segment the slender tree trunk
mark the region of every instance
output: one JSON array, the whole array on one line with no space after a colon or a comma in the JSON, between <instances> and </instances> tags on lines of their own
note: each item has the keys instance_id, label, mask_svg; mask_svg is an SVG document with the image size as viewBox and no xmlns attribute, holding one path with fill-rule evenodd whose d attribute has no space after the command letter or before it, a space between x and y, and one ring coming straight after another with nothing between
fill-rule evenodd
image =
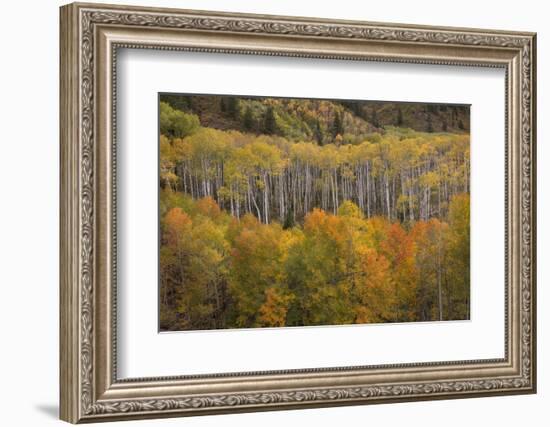
<instances>
[{"instance_id":1,"label":"slender tree trunk","mask_svg":"<svg viewBox=\"0 0 550 427\"><path fill-rule=\"evenodd\" d=\"M438 232L438 258L437 267L438 271L437 272L438 294L438 301L439 317L439 321L443 320L442 294L441 269L442 267L441 264L441 229L439 229Z\"/></svg>"},{"instance_id":2,"label":"slender tree trunk","mask_svg":"<svg viewBox=\"0 0 550 427\"><path fill-rule=\"evenodd\" d=\"M264 216L265 224L269 224L268 201L268 189L269 189L268 185L267 176L267 172L264 172L263 176L264 186Z\"/></svg>"}]
</instances>

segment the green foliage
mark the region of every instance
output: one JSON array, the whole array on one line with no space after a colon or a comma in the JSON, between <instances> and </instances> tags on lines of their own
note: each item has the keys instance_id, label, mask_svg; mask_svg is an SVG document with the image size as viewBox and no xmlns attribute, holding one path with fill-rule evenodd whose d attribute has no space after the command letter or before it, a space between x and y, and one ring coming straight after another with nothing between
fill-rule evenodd
<instances>
[{"instance_id":1,"label":"green foliage","mask_svg":"<svg viewBox=\"0 0 550 427\"><path fill-rule=\"evenodd\" d=\"M234 239L231 252L229 282L231 292L235 302L234 313L234 323L236 327L270 326L262 324L260 308L266 303L266 296L271 292L272 297L275 288L280 295L287 294L285 287L285 273L283 267L285 248L286 232L277 224L269 225L261 224L252 218L244 225Z\"/></svg>"},{"instance_id":2,"label":"green foliage","mask_svg":"<svg viewBox=\"0 0 550 427\"><path fill-rule=\"evenodd\" d=\"M377 110L376 108L372 108L370 119L371 124L375 127L378 128L380 127L380 123L378 119L378 115Z\"/></svg>"},{"instance_id":3,"label":"green foliage","mask_svg":"<svg viewBox=\"0 0 550 427\"><path fill-rule=\"evenodd\" d=\"M353 218L363 218L363 214L358 206L352 202L348 200L347 200L343 203L342 203L338 209L338 215L341 216Z\"/></svg>"},{"instance_id":4,"label":"green foliage","mask_svg":"<svg viewBox=\"0 0 550 427\"><path fill-rule=\"evenodd\" d=\"M238 118L240 113L241 108L240 103L241 105L239 98L235 97L227 97L226 100L226 111L229 116L233 118Z\"/></svg>"},{"instance_id":5,"label":"green foliage","mask_svg":"<svg viewBox=\"0 0 550 427\"><path fill-rule=\"evenodd\" d=\"M432 119L430 114L427 119L426 130L426 132L431 133L435 132L434 131L434 129Z\"/></svg>"},{"instance_id":6,"label":"green foliage","mask_svg":"<svg viewBox=\"0 0 550 427\"><path fill-rule=\"evenodd\" d=\"M254 119L251 108L247 107L244 114L243 123L245 129L248 130L252 130L254 127Z\"/></svg>"},{"instance_id":7,"label":"green foliage","mask_svg":"<svg viewBox=\"0 0 550 427\"><path fill-rule=\"evenodd\" d=\"M268 106L265 114L264 121L263 132L266 134L270 135L276 133L277 129L277 127L275 115L274 110L272 106Z\"/></svg>"},{"instance_id":8,"label":"green foliage","mask_svg":"<svg viewBox=\"0 0 550 427\"><path fill-rule=\"evenodd\" d=\"M168 103L162 102L160 104L160 113L159 117L160 123L160 130L161 134L172 137L181 138L192 134L199 128L200 124L199 118L193 114L189 114L173 108Z\"/></svg>"},{"instance_id":9,"label":"green foliage","mask_svg":"<svg viewBox=\"0 0 550 427\"><path fill-rule=\"evenodd\" d=\"M402 110L401 108L398 108L397 112L396 125L398 127L403 127L404 122Z\"/></svg>"},{"instance_id":10,"label":"green foliage","mask_svg":"<svg viewBox=\"0 0 550 427\"><path fill-rule=\"evenodd\" d=\"M447 317L453 319L459 319L466 313L469 318L470 265L470 200L468 195L463 194L457 196L451 201L449 211L449 232L447 238L446 244L448 248L448 254L447 261L450 274L455 279L447 284L448 290L448 308Z\"/></svg>"},{"instance_id":11,"label":"green foliage","mask_svg":"<svg viewBox=\"0 0 550 427\"><path fill-rule=\"evenodd\" d=\"M188 111L193 109L193 97L188 96L184 96L176 94L169 94L165 93L160 95L161 102L167 103L174 109L184 111Z\"/></svg>"},{"instance_id":12,"label":"green foliage","mask_svg":"<svg viewBox=\"0 0 550 427\"><path fill-rule=\"evenodd\" d=\"M442 132L465 133L469 132L469 107L454 105L428 105L417 103L403 103L335 100L317 100L265 98L252 98L229 96L191 95L187 96L163 94L160 99L176 110L197 114L200 118L202 126L220 129L264 133L266 117L270 123L267 132L282 136L292 141L316 141L318 145L330 144L338 134L343 135L343 144L357 144L365 140L367 135L375 131L385 134L391 126L407 127L416 132ZM274 117L274 127L270 122Z\"/></svg>"},{"instance_id":13,"label":"green foliage","mask_svg":"<svg viewBox=\"0 0 550 427\"><path fill-rule=\"evenodd\" d=\"M318 145L322 145L323 141L323 132L321 127L321 123L319 119L316 119L314 129L314 137Z\"/></svg>"},{"instance_id":14,"label":"green foliage","mask_svg":"<svg viewBox=\"0 0 550 427\"><path fill-rule=\"evenodd\" d=\"M332 123L331 130L332 136L335 137L338 135L342 135L344 132L342 117L340 112L336 112Z\"/></svg>"}]
</instances>

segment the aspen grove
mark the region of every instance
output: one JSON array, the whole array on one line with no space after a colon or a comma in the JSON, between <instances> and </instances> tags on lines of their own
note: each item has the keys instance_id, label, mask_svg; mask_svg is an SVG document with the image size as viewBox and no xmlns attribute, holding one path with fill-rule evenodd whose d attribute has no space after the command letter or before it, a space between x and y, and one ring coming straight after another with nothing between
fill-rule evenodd
<instances>
[{"instance_id":1,"label":"aspen grove","mask_svg":"<svg viewBox=\"0 0 550 427\"><path fill-rule=\"evenodd\" d=\"M170 95L160 99L160 330L181 330L351 324L469 319L470 266L470 165L469 110L464 107L313 100Z\"/></svg>"}]
</instances>

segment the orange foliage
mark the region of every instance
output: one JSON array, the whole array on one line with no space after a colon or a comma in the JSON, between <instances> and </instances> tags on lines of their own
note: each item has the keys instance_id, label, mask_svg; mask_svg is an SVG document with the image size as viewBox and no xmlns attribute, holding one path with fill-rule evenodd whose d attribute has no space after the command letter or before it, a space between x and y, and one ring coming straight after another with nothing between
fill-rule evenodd
<instances>
[{"instance_id":1,"label":"orange foliage","mask_svg":"<svg viewBox=\"0 0 550 427\"><path fill-rule=\"evenodd\" d=\"M221 210L214 198L206 197L195 201L176 196L168 189L161 198L167 210L162 219L161 278L163 299L177 297L177 304L161 309L163 322L175 322L180 328L259 327L386 322L463 318L467 314L469 277L462 274L469 269L469 220L465 217L469 211L467 195L452 200L450 223L435 219L414 222L408 232L402 224L381 217L365 218L354 202L348 201L342 203L337 215L315 208L306 215L303 225L285 229L277 222L265 224L252 214L245 214L238 219Z\"/></svg>"},{"instance_id":2,"label":"orange foliage","mask_svg":"<svg viewBox=\"0 0 550 427\"><path fill-rule=\"evenodd\" d=\"M221 210L216 202L212 197L208 196L198 200L196 203L197 212L214 220L218 219L221 214Z\"/></svg>"},{"instance_id":3,"label":"orange foliage","mask_svg":"<svg viewBox=\"0 0 550 427\"><path fill-rule=\"evenodd\" d=\"M170 245L176 245L190 229L192 224L191 218L180 208L172 208L166 215L164 220L166 241Z\"/></svg>"},{"instance_id":4,"label":"orange foliage","mask_svg":"<svg viewBox=\"0 0 550 427\"><path fill-rule=\"evenodd\" d=\"M286 325L286 317L289 304L293 299L293 295L283 294L279 288L268 288L265 292L265 301L261 306L259 310L260 315L259 318L259 323L261 326L274 327L281 327Z\"/></svg>"}]
</instances>

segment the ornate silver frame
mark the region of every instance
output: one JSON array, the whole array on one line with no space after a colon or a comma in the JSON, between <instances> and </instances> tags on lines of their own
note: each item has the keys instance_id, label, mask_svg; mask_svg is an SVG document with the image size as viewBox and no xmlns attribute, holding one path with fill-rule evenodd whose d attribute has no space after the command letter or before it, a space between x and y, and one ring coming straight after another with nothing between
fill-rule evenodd
<instances>
[{"instance_id":1,"label":"ornate silver frame","mask_svg":"<svg viewBox=\"0 0 550 427\"><path fill-rule=\"evenodd\" d=\"M535 73L536 36L532 33L430 27L289 17L236 14L90 4L73 4L61 7L61 34L60 133L61 137L60 302L60 350L61 418L71 423L266 410L528 393L536 392L535 287L536 272ZM116 52L119 47L306 57L500 67L506 70L506 193L506 338L504 359L283 371L168 378L118 380L116 374L116 263L115 152Z\"/></svg>"}]
</instances>

